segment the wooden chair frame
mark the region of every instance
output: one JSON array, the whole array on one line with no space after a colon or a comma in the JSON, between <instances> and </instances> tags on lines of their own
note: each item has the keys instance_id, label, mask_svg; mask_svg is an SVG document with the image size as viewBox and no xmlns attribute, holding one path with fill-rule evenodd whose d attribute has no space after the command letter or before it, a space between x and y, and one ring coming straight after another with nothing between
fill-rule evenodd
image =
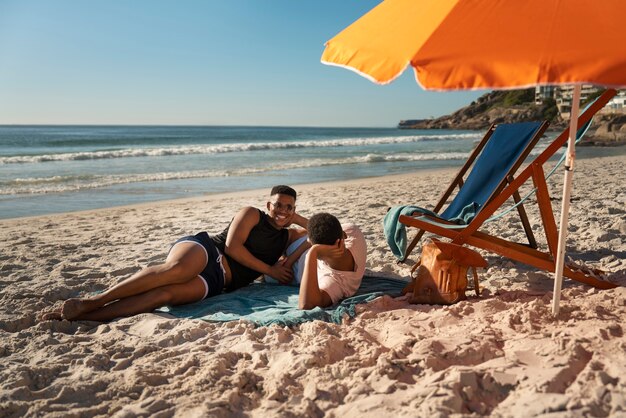
<instances>
[{"instance_id":1,"label":"wooden chair frame","mask_svg":"<svg viewBox=\"0 0 626 418\"><path fill-rule=\"evenodd\" d=\"M465 244L484 249L543 270L554 272L558 240L558 230L551 204L543 166L568 140L569 128L567 128L538 156L520 173L515 178L512 173L503 188L498 193L494 193L488 202L472 221L464 229L449 229L444 227L441 220L421 214L422 220L414 216L401 215L399 221L405 225L421 229L418 240L427 231L451 239L453 243L461 245ZM509 197L519 198L518 190L531 177L533 181L539 210L547 241L548 251L544 252L530 246L510 241L478 231L482 224L500 208ZM595 287L604 289L613 288L615 284L595 278L581 270L577 270L566 265L564 269L564 276ZM578 120L578 126L582 126L591 120L592 116L600 110L617 92L613 89L608 89L587 109L580 116ZM411 243L413 247L418 242ZM436 211L442 208L438 207Z\"/></svg>"},{"instance_id":2,"label":"wooden chair frame","mask_svg":"<svg viewBox=\"0 0 626 418\"><path fill-rule=\"evenodd\" d=\"M490 139L496 128L496 124L492 124L481 141L474 149L463 166L456 175L434 208L433 212L440 213L444 205L448 200L457 186L460 190L464 184L464 178ZM486 205L499 195L506 185L512 181L513 175L520 167L536 144L543 135L548 127L549 122L543 122L537 131L496 188L487 200L485 204ZM514 202L518 204L517 209L523 225L529 244L533 248L537 248L537 244L525 210L523 206L520 202L521 198L517 189L513 194ZM426 230L420 229L417 234L408 245L403 257L399 262L404 262L418 243ZM447 221L439 219L444 224Z\"/></svg>"}]
</instances>

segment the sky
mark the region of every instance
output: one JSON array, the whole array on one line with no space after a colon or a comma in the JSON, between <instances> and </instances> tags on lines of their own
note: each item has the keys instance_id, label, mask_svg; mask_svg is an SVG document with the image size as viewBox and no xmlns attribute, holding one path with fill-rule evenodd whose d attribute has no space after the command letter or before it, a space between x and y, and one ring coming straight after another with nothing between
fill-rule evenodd
<instances>
[{"instance_id":1,"label":"sky","mask_svg":"<svg viewBox=\"0 0 626 418\"><path fill-rule=\"evenodd\" d=\"M133 125L222 125L392 127L402 120L442 116L468 104L485 92L425 92L416 83L411 69L390 85L377 85L350 71L319 63L325 42L379 3L375 0L170 0L47 0L0 0L0 124L110 124Z\"/></svg>"}]
</instances>

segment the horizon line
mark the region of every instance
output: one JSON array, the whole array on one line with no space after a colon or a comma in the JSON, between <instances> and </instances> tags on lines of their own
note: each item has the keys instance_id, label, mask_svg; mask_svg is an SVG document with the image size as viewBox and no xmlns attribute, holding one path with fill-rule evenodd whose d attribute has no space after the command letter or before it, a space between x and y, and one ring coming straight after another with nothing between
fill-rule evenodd
<instances>
[{"instance_id":1,"label":"horizon line","mask_svg":"<svg viewBox=\"0 0 626 418\"><path fill-rule=\"evenodd\" d=\"M57 126L88 127L171 127L238 127L261 128L334 128L357 129L391 129L398 128L398 126L339 126L317 125L255 125L221 124L143 124L89 123L0 123L0 127L53 127Z\"/></svg>"}]
</instances>

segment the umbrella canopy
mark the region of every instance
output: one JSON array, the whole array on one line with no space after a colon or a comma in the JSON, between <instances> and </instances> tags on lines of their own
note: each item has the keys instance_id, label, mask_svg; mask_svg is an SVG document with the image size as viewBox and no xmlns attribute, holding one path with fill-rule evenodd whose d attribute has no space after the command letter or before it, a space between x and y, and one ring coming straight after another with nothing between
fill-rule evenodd
<instances>
[{"instance_id":1,"label":"umbrella canopy","mask_svg":"<svg viewBox=\"0 0 626 418\"><path fill-rule=\"evenodd\" d=\"M386 0L327 42L322 57L322 63L348 68L377 83L384 84L391 82L410 65L414 68L417 82L426 90L451 90L497 88L518 88L539 85L574 84L573 96L557 253L553 305L553 313L558 314L562 279L571 188L575 155L574 146L581 84L586 83L615 87L626 86L626 24L622 21L626 13L626 0L604 0L593 2L580 0Z\"/></svg>"},{"instance_id":2,"label":"umbrella canopy","mask_svg":"<svg viewBox=\"0 0 626 418\"><path fill-rule=\"evenodd\" d=\"M497 88L512 88L545 84L593 83L608 86L624 86L626 82L626 27L622 18L626 15L626 3L622 0L603 0L596 2L585 0L386 0L326 43L322 58L323 63L347 67L378 83L385 84L396 78L410 65L414 68L418 82L424 89L443 90Z\"/></svg>"}]
</instances>

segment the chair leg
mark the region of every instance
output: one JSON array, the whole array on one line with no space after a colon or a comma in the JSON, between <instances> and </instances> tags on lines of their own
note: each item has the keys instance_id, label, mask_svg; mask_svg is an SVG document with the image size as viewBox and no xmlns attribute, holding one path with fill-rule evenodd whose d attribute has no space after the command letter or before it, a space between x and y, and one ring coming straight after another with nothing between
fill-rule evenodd
<instances>
[{"instance_id":1,"label":"chair leg","mask_svg":"<svg viewBox=\"0 0 626 418\"><path fill-rule=\"evenodd\" d=\"M517 209L525 232L527 236L530 247L535 249L539 247L538 246L535 238L526 212L524 206L520 203L521 199L519 192L515 191L513 195L513 198L516 204L518 204Z\"/></svg>"},{"instance_id":2,"label":"chair leg","mask_svg":"<svg viewBox=\"0 0 626 418\"><path fill-rule=\"evenodd\" d=\"M527 214L523 205L521 202L521 197L519 193L519 190L515 190L512 195L514 201L517 206L517 210L529 243L529 246L534 249L538 249L538 246L530 225ZM513 176L509 175L507 177L507 182L510 184L514 180Z\"/></svg>"},{"instance_id":3,"label":"chair leg","mask_svg":"<svg viewBox=\"0 0 626 418\"><path fill-rule=\"evenodd\" d=\"M558 240L558 231L554 217L552 207L544 173L541 166L537 164L532 164L532 176L534 184L536 188L537 202L539 207L542 220L550 253L554 258L556 255Z\"/></svg>"}]
</instances>

